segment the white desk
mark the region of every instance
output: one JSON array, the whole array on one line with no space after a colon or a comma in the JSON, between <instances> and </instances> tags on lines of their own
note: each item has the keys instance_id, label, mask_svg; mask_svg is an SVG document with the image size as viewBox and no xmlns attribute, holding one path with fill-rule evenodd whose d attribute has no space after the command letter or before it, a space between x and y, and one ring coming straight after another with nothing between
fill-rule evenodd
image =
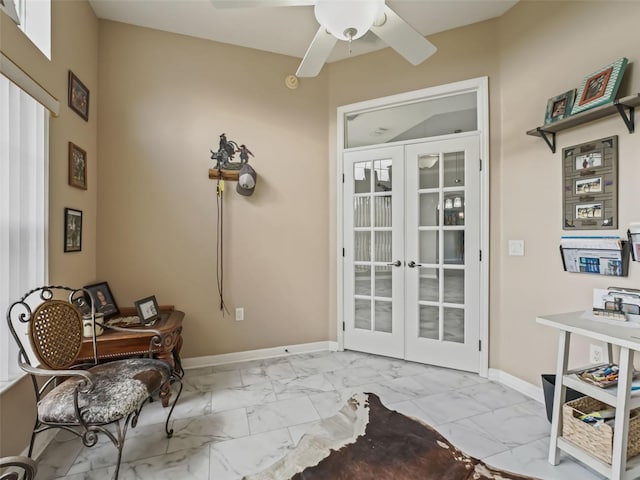
<instances>
[{"instance_id":1,"label":"white desk","mask_svg":"<svg viewBox=\"0 0 640 480\"><path fill-rule=\"evenodd\" d=\"M631 387L634 351L640 350L640 328L627 327L581 318L584 312L573 312L561 314L537 317L537 322L560 330L557 365L549 455L549 463L557 466L559 450L564 451L612 480L630 480L640 477L640 454L627 462L626 458L629 417L629 410L640 407L640 395L631 395ZM608 404L616 408L613 445L612 466L597 459L562 437L562 428L561 407L565 400L567 386ZM619 375L618 386L605 389L583 382L568 370L568 362L571 333L608 343L608 355L611 360L612 344L620 347Z\"/></svg>"}]
</instances>

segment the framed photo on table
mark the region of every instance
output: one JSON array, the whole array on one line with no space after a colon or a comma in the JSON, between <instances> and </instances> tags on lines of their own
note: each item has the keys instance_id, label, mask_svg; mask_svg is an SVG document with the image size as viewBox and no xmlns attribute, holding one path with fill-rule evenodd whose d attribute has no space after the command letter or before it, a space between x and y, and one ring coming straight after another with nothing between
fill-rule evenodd
<instances>
[{"instance_id":1,"label":"framed photo on table","mask_svg":"<svg viewBox=\"0 0 640 480\"><path fill-rule=\"evenodd\" d=\"M81 251L82 245L82 211L70 208L65 208L64 223L64 252L77 252Z\"/></svg>"},{"instance_id":2,"label":"framed photo on table","mask_svg":"<svg viewBox=\"0 0 640 480\"><path fill-rule=\"evenodd\" d=\"M157 303L155 296L150 296L135 302L135 306L141 323L148 324L154 321L160 317L160 310Z\"/></svg>"},{"instance_id":3,"label":"framed photo on table","mask_svg":"<svg viewBox=\"0 0 640 480\"><path fill-rule=\"evenodd\" d=\"M601 105L612 102L615 98L625 70L628 60L625 56L606 66L601 69L586 76L578 89L575 102L571 111L572 115L589 109Z\"/></svg>"},{"instance_id":4,"label":"framed photo on table","mask_svg":"<svg viewBox=\"0 0 640 480\"><path fill-rule=\"evenodd\" d=\"M83 287L89 292L93 301L96 313L103 313L105 320L119 314L119 310L107 282L101 282Z\"/></svg>"},{"instance_id":5,"label":"framed photo on table","mask_svg":"<svg viewBox=\"0 0 640 480\"><path fill-rule=\"evenodd\" d=\"M68 152L68 181L69 185L86 190L87 188L87 156L86 151L69 141Z\"/></svg>"}]
</instances>

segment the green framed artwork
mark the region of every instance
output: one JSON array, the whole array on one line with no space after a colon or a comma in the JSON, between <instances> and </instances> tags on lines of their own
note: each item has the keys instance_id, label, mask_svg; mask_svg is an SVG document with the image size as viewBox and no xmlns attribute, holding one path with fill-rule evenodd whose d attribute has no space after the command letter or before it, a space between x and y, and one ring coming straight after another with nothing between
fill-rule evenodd
<instances>
[{"instance_id":1,"label":"green framed artwork","mask_svg":"<svg viewBox=\"0 0 640 480\"><path fill-rule=\"evenodd\" d=\"M589 109L601 105L612 102L615 98L623 76L628 60L625 56L616 61L585 77L582 82L578 90L575 102L571 111L572 115Z\"/></svg>"},{"instance_id":2,"label":"green framed artwork","mask_svg":"<svg viewBox=\"0 0 640 480\"><path fill-rule=\"evenodd\" d=\"M545 118L544 124L548 124L566 118L570 115L574 101L576 92L575 88L564 93L548 99Z\"/></svg>"}]
</instances>

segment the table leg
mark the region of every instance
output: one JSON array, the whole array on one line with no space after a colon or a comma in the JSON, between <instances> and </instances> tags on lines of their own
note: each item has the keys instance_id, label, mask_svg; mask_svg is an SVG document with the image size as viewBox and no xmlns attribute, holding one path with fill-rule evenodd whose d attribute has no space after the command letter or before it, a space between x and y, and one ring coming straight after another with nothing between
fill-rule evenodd
<instances>
[{"instance_id":1,"label":"table leg","mask_svg":"<svg viewBox=\"0 0 640 480\"><path fill-rule=\"evenodd\" d=\"M626 471L628 435L630 408L629 404L633 371L633 361L634 351L621 346L620 351L620 359L618 383L618 390L616 404L616 410L613 441L612 464L611 478L616 479L621 479Z\"/></svg>"},{"instance_id":2,"label":"table leg","mask_svg":"<svg viewBox=\"0 0 640 480\"><path fill-rule=\"evenodd\" d=\"M169 405L171 394L171 383L167 381L161 388L159 396L162 403L163 407L168 407ZM156 358L163 360L169 363L173 372L175 369L175 365L174 358L172 352L159 352L156 356Z\"/></svg>"},{"instance_id":3,"label":"table leg","mask_svg":"<svg viewBox=\"0 0 640 480\"><path fill-rule=\"evenodd\" d=\"M563 384L563 375L567 372L568 364L570 337L571 333L566 331L562 330L559 337L556 376L554 394L552 421L549 450L549 456L548 461L553 465L557 465L559 451L557 447L557 438L561 435L562 429L561 406L565 403L566 393L566 388Z\"/></svg>"}]
</instances>

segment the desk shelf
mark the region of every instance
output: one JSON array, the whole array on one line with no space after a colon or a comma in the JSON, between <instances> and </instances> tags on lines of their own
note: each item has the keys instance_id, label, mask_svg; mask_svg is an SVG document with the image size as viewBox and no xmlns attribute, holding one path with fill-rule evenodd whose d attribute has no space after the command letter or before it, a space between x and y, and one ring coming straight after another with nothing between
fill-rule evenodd
<instances>
[{"instance_id":1,"label":"desk shelf","mask_svg":"<svg viewBox=\"0 0 640 480\"><path fill-rule=\"evenodd\" d=\"M601 388L583 381L575 374L563 375L563 385L569 387L586 395L609 405L615 407L617 402L618 390L617 386L613 386L608 388ZM636 392L632 392L629 403L630 409L640 408L640 395Z\"/></svg>"},{"instance_id":2,"label":"desk shelf","mask_svg":"<svg viewBox=\"0 0 640 480\"><path fill-rule=\"evenodd\" d=\"M613 115L618 113L627 127L629 133L634 133L635 127L634 117L635 107L640 106L640 93L616 100L612 103L593 108L576 114L564 119L552 123L537 127L526 132L527 135L541 137L547 144L553 153L556 153L556 133L568 129L599 119Z\"/></svg>"},{"instance_id":3,"label":"desk shelf","mask_svg":"<svg viewBox=\"0 0 640 480\"><path fill-rule=\"evenodd\" d=\"M562 437L558 437L558 448L575 458L607 478L611 478L612 474L612 466L600 460L586 452L571 442ZM625 474L620 480L632 480L640 476L640 455L628 459Z\"/></svg>"}]
</instances>

